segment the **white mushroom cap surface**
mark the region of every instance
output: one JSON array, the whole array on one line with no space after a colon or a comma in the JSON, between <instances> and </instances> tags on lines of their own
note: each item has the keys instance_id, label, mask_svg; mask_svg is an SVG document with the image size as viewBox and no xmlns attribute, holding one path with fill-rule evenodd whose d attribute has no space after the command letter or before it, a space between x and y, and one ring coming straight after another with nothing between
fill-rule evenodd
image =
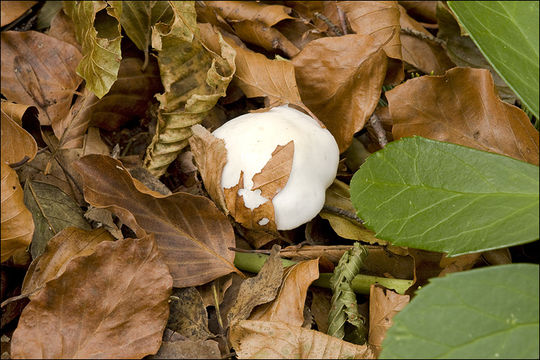
<instances>
[{"instance_id":1,"label":"white mushroom cap surface","mask_svg":"<svg viewBox=\"0 0 540 360\"><path fill-rule=\"evenodd\" d=\"M227 163L223 169L221 182L223 188L230 188L238 184L241 170L244 174L244 189L238 189L238 195L243 197L246 207L252 209L269 200L261 196L261 190L252 191L253 176L261 171L278 145L285 145L292 140L294 141L294 151L292 169L286 186L272 199L277 230L290 230L309 221L317 215L323 207L325 199L325 191L332 183L336 175L339 159L339 150L335 139L327 129L321 127L318 122L305 114L286 105L274 108L265 113L249 113L230 120L212 133L224 141L227 152ZM258 224L263 225L269 220L261 219Z\"/></svg>"}]
</instances>

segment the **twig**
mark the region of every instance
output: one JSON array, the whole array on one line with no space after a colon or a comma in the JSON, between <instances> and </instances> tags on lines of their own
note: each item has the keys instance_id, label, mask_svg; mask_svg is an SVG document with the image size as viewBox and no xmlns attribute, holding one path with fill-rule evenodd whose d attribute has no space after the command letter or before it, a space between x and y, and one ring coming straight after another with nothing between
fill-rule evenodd
<instances>
[{"instance_id":1,"label":"twig","mask_svg":"<svg viewBox=\"0 0 540 360\"><path fill-rule=\"evenodd\" d=\"M376 135L377 139L379 145L383 148L387 145L388 141L386 137L386 133L382 126L381 122L378 116L374 113L373 113L369 119L369 123L374 131Z\"/></svg>"},{"instance_id":2,"label":"twig","mask_svg":"<svg viewBox=\"0 0 540 360\"><path fill-rule=\"evenodd\" d=\"M233 247L228 247L228 250L244 253L258 253L265 254L269 255L271 251L270 250L258 249L259 250L251 249L244 249Z\"/></svg>"},{"instance_id":3,"label":"twig","mask_svg":"<svg viewBox=\"0 0 540 360\"><path fill-rule=\"evenodd\" d=\"M338 36L342 36L344 35L342 31L339 27L332 23L333 22L324 15L318 12L315 12L314 15L318 18L325 22L328 26L332 32L333 32Z\"/></svg>"},{"instance_id":4,"label":"twig","mask_svg":"<svg viewBox=\"0 0 540 360\"><path fill-rule=\"evenodd\" d=\"M363 221L354 214L346 210L336 207L328 205L323 205L323 210L339 215L340 215L349 219L357 222L363 225Z\"/></svg>"},{"instance_id":5,"label":"twig","mask_svg":"<svg viewBox=\"0 0 540 360\"><path fill-rule=\"evenodd\" d=\"M23 159L15 163L8 165L12 168L15 169L25 164L30 159L26 154Z\"/></svg>"},{"instance_id":6,"label":"twig","mask_svg":"<svg viewBox=\"0 0 540 360\"><path fill-rule=\"evenodd\" d=\"M344 11L338 6L337 5L337 9L338 15L344 35L347 35L348 33L347 26L347 22Z\"/></svg>"},{"instance_id":7,"label":"twig","mask_svg":"<svg viewBox=\"0 0 540 360\"><path fill-rule=\"evenodd\" d=\"M405 34L406 35L412 36L425 41L429 41L434 43L444 48L446 48L446 41L443 40L438 38L431 35L426 34L416 30L408 28L401 28L401 33Z\"/></svg>"}]
</instances>

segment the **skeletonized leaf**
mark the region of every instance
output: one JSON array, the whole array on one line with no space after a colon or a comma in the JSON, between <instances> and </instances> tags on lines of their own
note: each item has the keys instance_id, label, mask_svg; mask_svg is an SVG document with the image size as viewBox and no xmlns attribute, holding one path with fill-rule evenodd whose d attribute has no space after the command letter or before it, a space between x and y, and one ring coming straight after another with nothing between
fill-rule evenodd
<instances>
[{"instance_id":1,"label":"skeletonized leaf","mask_svg":"<svg viewBox=\"0 0 540 360\"><path fill-rule=\"evenodd\" d=\"M384 52L371 36L350 34L340 37L329 37L311 41L293 60L294 70L302 100L325 125L335 138L341 152L345 151L351 143L354 134L362 129L377 105L386 71L387 62Z\"/></svg>"},{"instance_id":2,"label":"skeletonized leaf","mask_svg":"<svg viewBox=\"0 0 540 360\"><path fill-rule=\"evenodd\" d=\"M291 9L285 6L279 5L271 5L248 1L204 1L205 5L209 6L216 10L219 15L232 22L246 20L255 21L259 21L269 27L274 25L280 21L293 18L289 14Z\"/></svg>"},{"instance_id":3,"label":"skeletonized leaf","mask_svg":"<svg viewBox=\"0 0 540 360\"><path fill-rule=\"evenodd\" d=\"M27 258L26 249L31 242L34 229L34 224L31 213L24 204L23 197L23 192L18 179L17 173L3 161L1 161L1 242L1 263L13 257L15 263L25 263Z\"/></svg>"},{"instance_id":4,"label":"skeletonized leaf","mask_svg":"<svg viewBox=\"0 0 540 360\"><path fill-rule=\"evenodd\" d=\"M175 287L198 286L234 271L239 272L233 265L234 253L227 248L234 246L235 242L233 229L227 219L208 198L179 192L169 196L156 197L148 192L141 192L134 183L133 179L119 161L103 155L89 155L76 162L74 166L83 177L85 198L92 206L109 209L137 233L142 235L146 232L155 234L157 243L172 274ZM138 187L145 187L139 183Z\"/></svg>"},{"instance_id":5,"label":"skeletonized leaf","mask_svg":"<svg viewBox=\"0 0 540 360\"><path fill-rule=\"evenodd\" d=\"M424 76L410 80L386 93L393 122L392 132L395 139L415 135L454 143L508 156L537 165L539 161L539 134L523 111L498 99L489 70L482 69L462 68L453 68L441 76Z\"/></svg>"},{"instance_id":6,"label":"skeletonized leaf","mask_svg":"<svg viewBox=\"0 0 540 360\"><path fill-rule=\"evenodd\" d=\"M45 288L36 294L24 310L12 338L11 350L13 358L140 358L158 351L169 313L168 298L173 284L167 268L161 259L152 234L141 239L129 239L101 242L92 254L76 258L69 262L62 275L46 283Z\"/></svg>"},{"instance_id":7,"label":"skeletonized leaf","mask_svg":"<svg viewBox=\"0 0 540 360\"><path fill-rule=\"evenodd\" d=\"M96 9L93 1L83 1L79 2L65 1L63 6L64 12L73 20L77 40L81 44L83 57L77 67L77 73L86 80L86 85L98 98L102 98L109 90L117 77L121 57L120 40L121 42L120 26L119 22L112 16L106 15L99 19L99 31L94 26L94 22L96 18Z\"/></svg>"},{"instance_id":8,"label":"skeletonized leaf","mask_svg":"<svg viewBox=\"0 0 540 360\"><path fill-rule=\"evenodd\" d=\"M70 110L73 94L83 79L76 75L75 69L81 58L81 54L77 48L70 44L39 32L31 31L26 32L6 31L1 33L1 63L2 67L1 78L1 92L10 101L34 106L39 110L38 117L41 125L51 125L64 118Z\"/></svg>"},{"instance_id":9,"label":"skeletonized leaf","mask_svg":"<svg viewBox=\"0 0 540 360\"><path fill-rule=\"evenodd\" d=\"M304 319L304 307L308 288L315 279L319 278L318 259L314 259L296 264L286 269L284 274L283 283L275 299L270 303L261 306L255 309L248 320L273 321L280 321L292 326L302 326Z\"/></svg>"},{"instance_id":10,"label":"skeletonized leaf","mask_svg":"<svg viewBox=\"0 0 540 360\"><path fill-rule=\"evenodd\" d=\"M239 358L257 358L266 359L270 358L283 359L341 359L346 358L375 359L374 354L370 347L363 345L355 345L317 331L309 330L296 326L291 326L281 322L243 320L231 327L230 337L231 342Z\"/></svg>"},{"instance_id":11,"label":"skeletonized leaf","mask_svg":"<svg viewBox=\"0 0 540 360\"><path fill-rule=\"evenodd\" d=\"M151 173L157 176L164 174L168 166L188 143L188 139L191 135L191 126L201 122L202 120L214 106L220 97L225 96L227 87L232 78L235 71L235 51L217 33L219 46L212 54L202 46L196 21L196 15L194 2L170 2L172 10L174 14L171 20L166 23L159 23L154 26L152 32L152 45L158 52L158 60L161 77L165 92L156 96L160 103L156 133L147 149L144 165Z\"/></svg>"},{"instance_id":12,"label":"skeletonized leaf","mask_svg":"<svg viewBox=\"0 0 540 360\"><path fill-rule=\"evenodd\" d=\"M394 245L404 246L431 251L446 252L451 256L506 247L537 240L539 235L538 189L539 183L538 167L512 158L461 146L417 137L391 142L382 150L374 154L364 163L351 180L351 200L366 226L376 231L376 236L389 241Z\"/></svg>"},{"instance_id":13,"label":"skeletonized leaf","mask_svg":"<svg viewBox=\"0 0 540 360\"><path fill-rule=\"evenodd\" d=\"M45 283L60 276L65 270L70 261L78 257L89 255L94 252L97 245L104 241L110 241L114 240L110 234L104 229L97 229L90 231L83 230L74 227L70 227L62 230L49 241L42 256L35 258L28 269L23 282L21 292L23 294L31 294L35 291L43 287Z\"/></svg>"},{"instance_id":14,"label":"skeletonized leaf","mask_svg":"<svg viewBox=\"0 0 540 360\"><path fill-rule=\"evenodd\" d=\"M1 106L1 158L3 163L12 164L16 163L27 157L29 162L36 156L37 150L37 144L33 137L25 130L20 126L22 119L22 115L26 112L26 108L20 115L20 117L15 114L12 114L7 107L8 103L6 101L2 101Z\"/></svg>"},{"instance_id":15,"label":"skeletonized leaf","mask_svg":"<svg viewBox=\"0 0 540 360\"><path fill-rule=\"evenodd\" d=\"M48 241L62 230L71 226L86 230L91 230L90 226L83 217L83 212L75 201L68 195L53 185L41 182L36 182L26 179L24 190L24 200L26 205L31 212L34 220L35 229L30 250L33 260L42 254Z\"/></svg>"}]
</instances>

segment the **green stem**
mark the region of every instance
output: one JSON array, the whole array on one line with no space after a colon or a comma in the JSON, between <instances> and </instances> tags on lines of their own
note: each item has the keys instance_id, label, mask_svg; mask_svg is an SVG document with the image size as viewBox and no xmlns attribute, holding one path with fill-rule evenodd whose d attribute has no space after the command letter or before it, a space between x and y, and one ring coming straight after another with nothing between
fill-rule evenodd
<instances>
[{"instance_id":1,"label":"green stem","mask_svg":"<svg viewBox=\"0 0 540 360\"><path fill-rule=\"evenodd\" d=\"M370 286L373 284L379 284L389 289L395 290L398 294L404 294L407 289L413 284L413 280L397 279L359 274L352 280L351 286L354 292L360 294L369 294ZM268 255L255 253L246 253L236 252L234 263L238 269L254 273L258 273L268 257ZM331 288L329 281L333 273L321 273L318 279L313 282L313 285L326 288ZM281 260L284 267L287 267L295 264L298 262L282 258Z\"/></svg>"}]
</instances>

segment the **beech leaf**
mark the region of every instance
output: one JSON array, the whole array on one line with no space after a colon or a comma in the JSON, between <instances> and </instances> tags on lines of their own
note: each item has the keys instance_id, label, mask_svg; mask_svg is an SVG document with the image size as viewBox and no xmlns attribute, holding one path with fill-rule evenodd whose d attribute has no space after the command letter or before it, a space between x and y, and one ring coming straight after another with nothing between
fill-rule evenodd
<instances>
[{"instance_id":1,"label":"beech leaf","mask_svg":"<svg viewBox=\"0 0 540 360\"><path fill-rule=\"evenodd\" d=\"M496 93L489 70L466 68L453 68L441 76L424 76L410 80L385 93L389 103L389 107L393 122L392 132L395 139L415 135L458 144L508 156L537 165L539 161L539 134L523 111L500 100Z\"/></svg>"},{"instance_id":2,"label":"beech leaf","mask_svg":"<svg viewBox=\"0 0 540 360\"><path fill-rule=\"evenodd\" d=\"M169 313L168 300L172 283L167 267L161 260L153 235L138 239L129 239L101 242L92 254L76 258L69 262L62 275L46 283L45 288L36 294L25 308L13 336L11 346L11 356L17 358L140 358L158 351Z\"/></svg>"},{"instance_id":3,"label":"beech leaf","mask_svg":"<svg viewBox=\"0 0 540 360\"><path fill-rule=\"evenodd\" d=\"M224 18L233 22L246 20L259 21L269 27L273 26L280 21L293 18L289 14L291 9L282 5L273 5L247 1L205 1L204 4L213 8Z\"/></svg>"},{"instance_id":4,"label":"beech leaf","mask_svg":"<svg viewBox=\"0 0 540 360\"><path fill-rule=\"evenodd\" d=\"M353 177L351 181L351 198L360 218L364 220L367 227L376 231L376 236L389 241L394 245L447 253L452 256L506 247L537 240L539 236L538 211L538 196L539 178L538 167L515 159L462 146L418 137L413 137L391 142L382 150L369 157Z\"/></svg>"},{"instance_id":5,"label":"beech leaf","mask_svg":"<svg viewBox=\"0 0 540 360\"><path fill-rule=\"evenodd\" d=\"M191 340L205 340L212 335L208 328L208 315L201 296L197 289L192 287L178 289L174 288L170 300L170 313L167 325L167 328Z\"/></svg>"},{"instance_id":6,"label":"beech leaf","mask_svg":"<svg viewBox=\"0 0 540 360\"><path fill-rule=\"evenodd\" d=\"M83 80L76 74L75 69L81 58L81 53L77 48L70 44L42 33L31 31L25 32L3 31L1 35L1 63L2 67L1 78L1 93L10 101L34 106L39 110L38 117L41 125L51 125L63 119L68 113L71 106L73 94Z\"/></svg>"},{"instance_id":7,"label":"beech leaf","mask_svg":"<svg viewBox=\"0 0 540 360\"><path fill-rule=\"evenodd\" d=\"M2 101L1 106L1 158L3 163L14 164L19 162L26 158L30 161L37 155L37 144L33 137L25 130L21 127L23 114L30 109L26 109L19 115L12 113L7 101Z\"/></svg>"},{"instance_id":8,"label":"beech leaf","mask_svg":"<svg viewBox=\"0 0 540 360\"><path fill-rule=\"evenodd\" d=\"M240 272L233 265L234 253L227 248L235 246L234 232L228 220L217 208L212 201L207 198L186 193L177 193L167 196L156 197L147 191L141 192L137 187L145 187L140 183L136 186L133 179L119 161L103 155L90 155L82 158L73 165L83 178L85 199L95 207L108 208L137 233L142 235L146 232L155 234L157 243L164 258L165 263L169 266L175 287L184 287L201 285L232 272Z\"/></svg>"}]
</instances>

